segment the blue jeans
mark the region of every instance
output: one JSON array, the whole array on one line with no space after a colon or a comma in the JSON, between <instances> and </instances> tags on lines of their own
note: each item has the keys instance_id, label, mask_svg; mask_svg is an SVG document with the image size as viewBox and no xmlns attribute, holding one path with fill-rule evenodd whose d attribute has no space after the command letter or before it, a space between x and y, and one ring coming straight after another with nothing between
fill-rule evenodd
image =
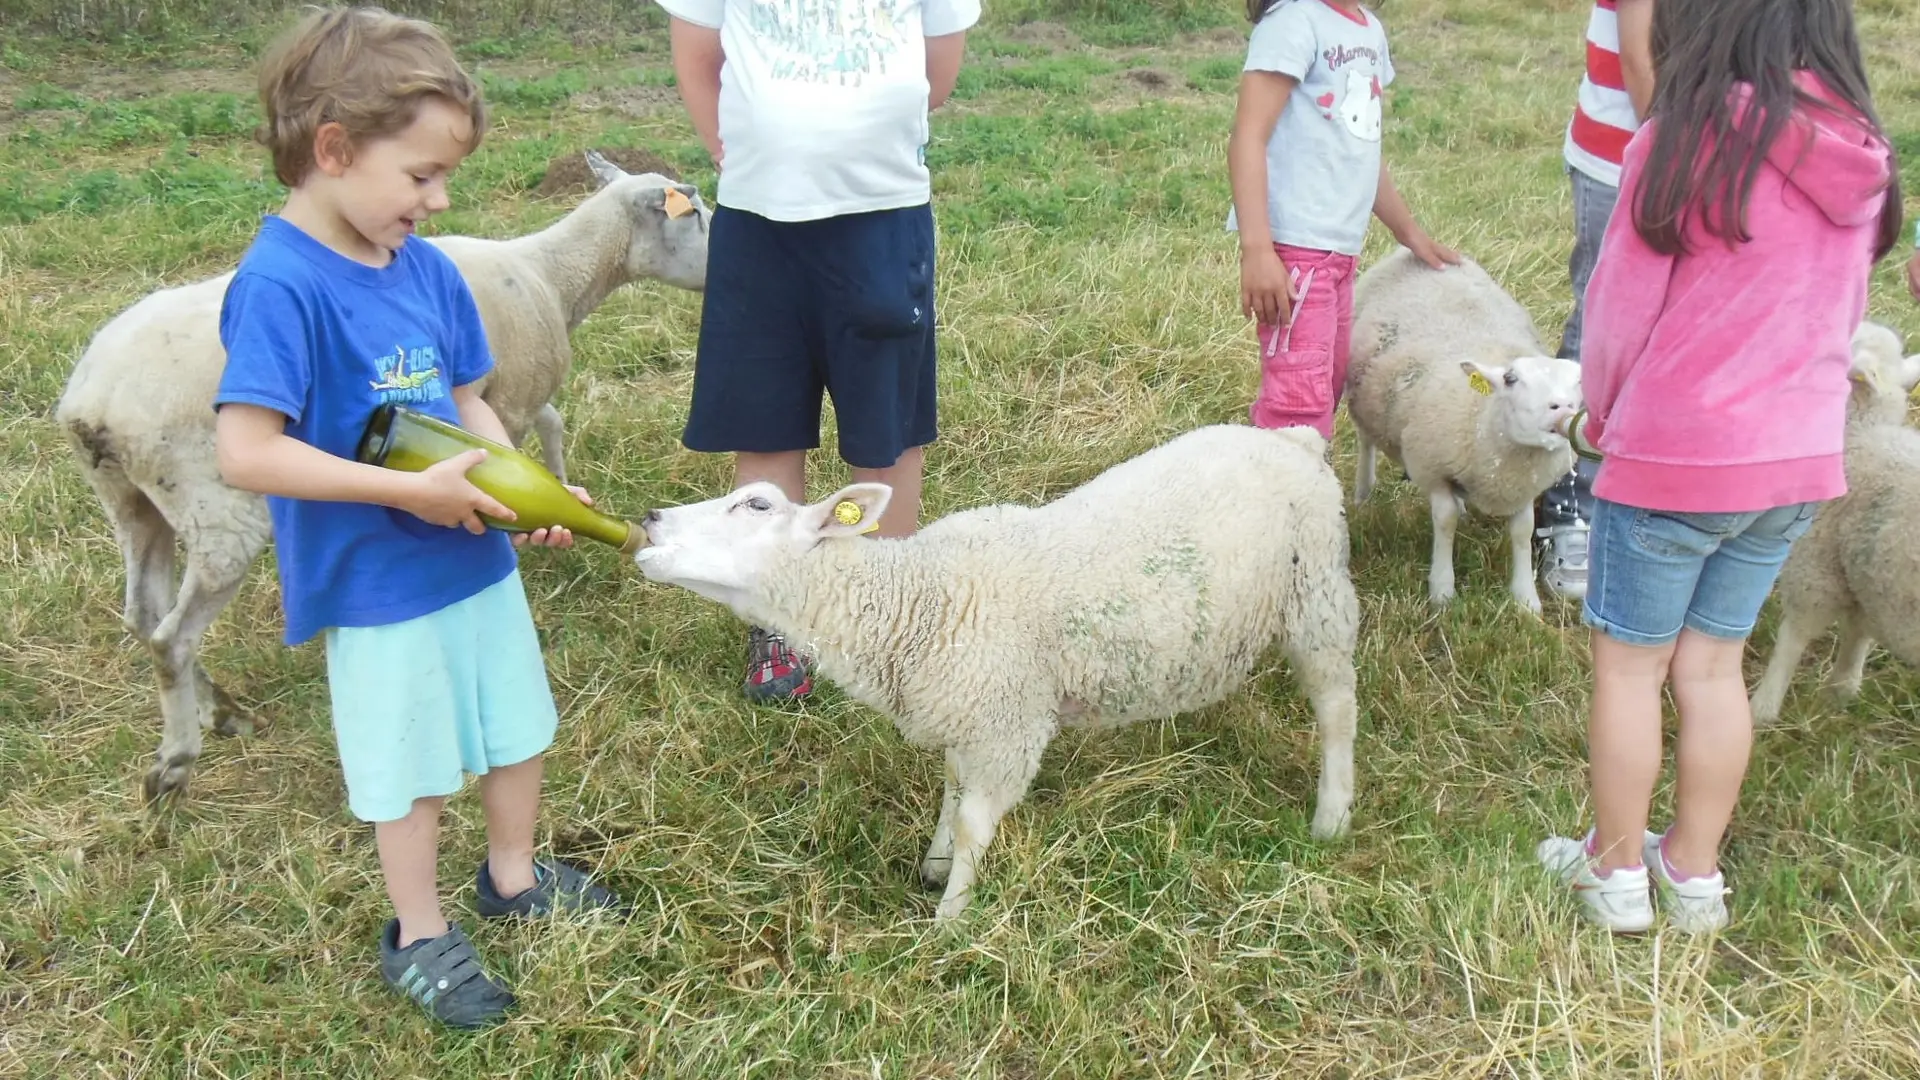
<instances>
[{"instance_id":1,"label":"blue jeans","mask_svg":"<svg viewBox=\"0 0 1920 1080\"><path fill-rule=\"evenodd\" d=\"M1569 265L1574 306L1566 322L1557 356L1579 361L1584 325L1584 296L1599 255L1601 245L1619 194L1619 190L1568 166L1576 237ZM1543 494L1536 509L1537 524L1544 528L1569 523L1575 519L1590 520L1593 514L1591 486L1597 470L1597 463L1577 458L1575 472L1569 473Z\"/></svg>"},{"instance_id":2,"label":"blue jeans","mask_svg":"<svg viewBox=\"0 0 1920 1080\"><path fill-rule=\"evenodd\" d=\"M1631 645L1660 646L1675 640L1683 626L1717 639L1744 640L1751 632L1794 542L1810 528L1816 504L1805 503L1743 513L1680 513L1642 509L1595 498L1591 532L1589 583L1584 605L1584 622L1615 640Z\"/></svg>"}]
</instances>

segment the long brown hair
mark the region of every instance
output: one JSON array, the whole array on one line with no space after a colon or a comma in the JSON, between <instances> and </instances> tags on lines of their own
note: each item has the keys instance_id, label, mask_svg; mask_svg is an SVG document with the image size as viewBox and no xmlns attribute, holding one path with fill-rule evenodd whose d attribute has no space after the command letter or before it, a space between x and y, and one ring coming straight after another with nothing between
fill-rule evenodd
<instances>
[{"instance_id":1,"label":"long brown hair","mask_svg":"<svg viewBox=\"0 0 1920 1080\"><path fill-rule=\"evenodd\" d=\"M1634 215L1635 228L1654 250L1670 255L1683 253L1689 217L1699 211L1705 231L1731 244L1752 239L1746 228L1746 205L1769 149L1797 109L1819 109L1863 126L1884 144L1886 137L1873 107L1849 0L1658 0L1650 34L1657 85L1650 112L1657 122ZM1874 257L1877 262L1896 246L1903 226L1898 166L1888 145L1890 173ZM1792 80L1797 69L1813 72L1851 113L1801 91ZM1736 122L1731 94L1736 83L1747 83L1754 93ZM1701 153L1709 138L1714 150Z\"/></svg>"}]
</instances>

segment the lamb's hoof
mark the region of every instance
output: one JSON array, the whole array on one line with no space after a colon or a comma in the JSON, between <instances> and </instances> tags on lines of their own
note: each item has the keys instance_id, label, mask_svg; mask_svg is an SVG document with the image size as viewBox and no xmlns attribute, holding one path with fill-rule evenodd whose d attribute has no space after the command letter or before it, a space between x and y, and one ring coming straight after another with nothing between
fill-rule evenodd
<instances>
[{"instance_id":1,"label":"lamb's hoof","mask_svg":"<svg viewBox=\"0 0 1920 1080\"><path fill-rule=\"evenodd\" d=\"M252 736L264 726L220 687L215 684L212 688L212 730L223 736Z\"/></svg>"},{"instance_id":2,"label":"lamb's hoof","mask_svg":"<svg viewBox=\"0 0 1920 1080\"><path fill-rule=\"evenodd\" d=\"M1827 692L1831 700L1836 704L1844 706L1850 704L1859 696L1862 683L1853 681L1830 683L1827 687Z\"/></svg>"},{"instance_id":3,"label":"lamb's hoof","mask_svg":"<svg viewBox=\"0 0 1920 1080\"><path fill-rule=\"evenodd\" d=\"M968 905L969 897L969 892L962 892L955 895L944 897L936 909L935 916L936 923L947 923L960 917L965 911Z\"/></svg>"},{"instance_id":4,"label":"lamb's hoof","mask_svg":"<svg viewBox=\"0 0 1920 1080\"><path fill-rule=\"evenodd\" d=\"M1436 609L1443 609L1451 605L1456 596L1452 588L1444 591L1435 591L1430 589L1429 600L1430 605Z\"/></svg>"},{"instance_id":5,"label":"lamb's hoof","mask_svg":"<svg viewBox=\"0 0 1920 1080\"><path fill-rule=\"evenodd\" d=\"M951 858L927 858L920 866L920 881L923 889L930 892L943 892L949 879L952 862Z\"/></svg>"},{"instance_id":6,"label":"lamb's hoof","mask_svg":"<svg viewBox=\"0 0 1920 1080\"><path fill-rule=\"evenodd\" d=\"M1346 834L1350 823L1350 814L1345 811L1323 810L1317 813L1310 827L1310 834L1315 840L1325 841L1335 839Z\"/></svg>"},{"instance_id":7,"label":"lamb's hoof","mask_svg":"<svg viewBox=\"0 0 1920 1080\"><path fill-rule=\"evenodd\" d=\"M147 772L143 781L143 791L145 803L152 804L169 795L184 797L188 787L194 759L183 755L176 756L156 762Z\"/></svg>"}]
</instances>

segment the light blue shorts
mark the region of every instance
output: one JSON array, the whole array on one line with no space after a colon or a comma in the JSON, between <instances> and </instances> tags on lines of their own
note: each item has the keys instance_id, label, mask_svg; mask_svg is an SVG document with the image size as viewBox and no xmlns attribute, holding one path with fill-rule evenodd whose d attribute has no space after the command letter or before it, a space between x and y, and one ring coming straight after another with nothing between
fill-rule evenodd
<instances>
[{"instance_id":1,"label":"light blue shorts","mask_svg":"<svg viewBox=\"0 0 1920 1080\"><path fill-rule=\"evenodd\" d=\"M1744 513L1679 513L1641 509L1596 498L1590 535L1589 576L1583 621L1615 640L1631 645L1660 646L1675 640L1683 626L1717 639L1742 640L1749 636L1793 544L1810 526L1816 505L1807 503Z\"/></svg>"},{"instance_id":2,"label":"light blue shorts","mask_svg":"<svg viewBox=\"0 0 1920 1080\"><path fill-rule=\"evenodd\" d=\"M550 746L559 720L524 589L518 571L470 598L423 616L386 626L329 628L324 635L334 728L352 813L370 823L406 817L416 799L454 794L467 774L479 775L529 759Z\"/></svg>"}]
</instances>

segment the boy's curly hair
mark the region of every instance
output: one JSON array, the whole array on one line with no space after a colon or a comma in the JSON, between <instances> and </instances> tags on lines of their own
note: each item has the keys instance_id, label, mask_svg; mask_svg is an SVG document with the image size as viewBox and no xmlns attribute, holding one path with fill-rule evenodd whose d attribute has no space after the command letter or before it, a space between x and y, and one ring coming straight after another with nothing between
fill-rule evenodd
<instances>
[{"instance_id":1,"label":"boy's curly hair","mask_svg":"<svg viewBox=\"0 0 1920 1080\"><path fill-rule=\"evenodd\" d=\"M350 145L399 132L413 122L421 100L435 95L466 111L471 121L467 152L478 147L488 122L479 84L461 67L444 35L430 23L396 15L377 7L307 7L295 24L274 41L262 57L258 84L265 120L254 137L269 149L277 178L289 187L298 186L313 167L315 135L324 124L335 121L343 127Z\"/></svg>"}]
</instances>

